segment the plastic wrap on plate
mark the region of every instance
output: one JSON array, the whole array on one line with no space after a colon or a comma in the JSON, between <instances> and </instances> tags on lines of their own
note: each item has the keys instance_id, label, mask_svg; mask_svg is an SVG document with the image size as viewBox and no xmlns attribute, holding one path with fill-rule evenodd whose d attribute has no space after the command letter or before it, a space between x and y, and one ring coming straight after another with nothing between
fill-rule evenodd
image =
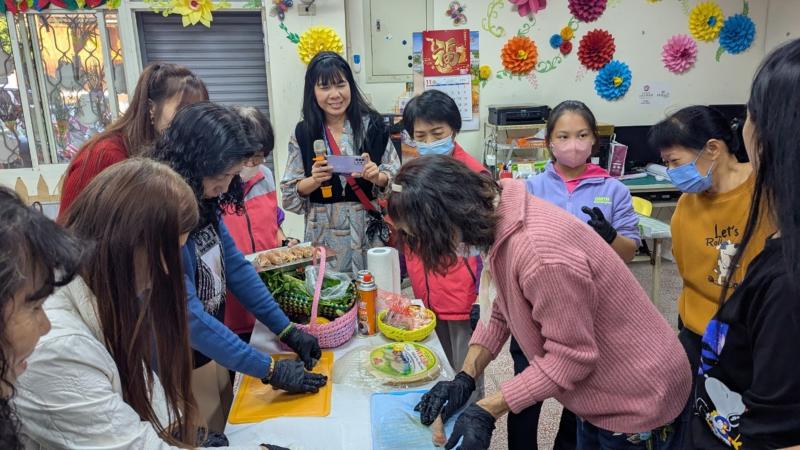
<instances>
[{"instance_id":1,"label":"plastic wrap on plate","mask_svg":"<svg viewBox=\"0 0 800 450\"><path fill-rule=\"evenodd\" d=\"M386 343L379 346L358 346L336 360L333 372L333 383L343 384L371 392L401 390L426 384L441 378L452 378L453 374L442 365L443 356L422 344L411 342Z\"/></svg>"}]
</instances>

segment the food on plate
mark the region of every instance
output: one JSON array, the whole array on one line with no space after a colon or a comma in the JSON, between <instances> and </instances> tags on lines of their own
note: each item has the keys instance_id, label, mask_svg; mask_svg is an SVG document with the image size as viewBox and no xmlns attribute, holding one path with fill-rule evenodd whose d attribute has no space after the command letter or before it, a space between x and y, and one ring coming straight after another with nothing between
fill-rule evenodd
<instances>
[{"instance_id":1,"label":"food on plate","mask_svg":"<svg viewBox=\"0 0 800 450\"><path fill-rule=\"evenodd\" d=\"M256 259L256 266L262 268L268 268L279 265L298 261L304 259L312 258L314 250L314 247L306 245L304 246L284 247L259 253Z\"/></svg>"},{"instance_id":2,"label":"food on plate","mask_svg":"<svg viewBox=\"0 0 800 450\"><path fill-rule=\"evenodd\" d=\"M422 344L407 342L401 343L385 344L373 349L370 354L370 365L373 372L391 383L411 383L421 381L430 380L438 376L439 369L437 358L433 352Z\"/></svg>"},{"instance_id":3,"label":"food on plate","mask_svg":"<svg viewBox=\"0 0 800 450\"><path fill-rule=\"evenodd\" d=\"M430 323L434 317L430 310L417 305L413 305L409 299L396 295L385 301L388 311L383 319L385 324L404 330L413 331L424 327Z\"/></svg>"}]
</instances>

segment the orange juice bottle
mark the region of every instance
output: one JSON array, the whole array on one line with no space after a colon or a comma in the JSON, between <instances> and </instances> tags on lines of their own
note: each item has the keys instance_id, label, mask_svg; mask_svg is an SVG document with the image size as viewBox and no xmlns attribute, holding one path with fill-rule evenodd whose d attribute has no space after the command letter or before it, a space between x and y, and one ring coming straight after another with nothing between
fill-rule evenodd
<instances>
[{"instance_id":1,"label":"orange juice bottle","mask_svg":"<svg viewBox=\"0 0 800 450\"><path fill-rule=\"evenodd\" d=\"M359 299L358 304L358 331L360 335L367 336L372 336L377 332L376 315L377 287L374 281L371 273L366 273L363 277L363 281L359 283L357 291Z\"/></svg>"}]
</instances>

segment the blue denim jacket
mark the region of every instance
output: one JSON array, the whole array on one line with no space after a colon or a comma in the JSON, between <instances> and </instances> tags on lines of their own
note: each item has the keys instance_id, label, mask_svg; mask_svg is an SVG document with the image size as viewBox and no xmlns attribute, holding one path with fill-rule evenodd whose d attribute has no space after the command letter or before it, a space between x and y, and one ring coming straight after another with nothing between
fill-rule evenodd
<instances>
[{"instance_id":1,"label":"blue denim jacket","mask_svg":"<svg viewBox=\"0 0 800 450\"><path fill-rule=\"evenodd\" d=\"M196 293L195 276L197 268L195 241L190 237L182 251L185 285L187 290L190 340L192 347L228 369L243 373L258 378L264 378L271 361L269 356L258 351L243 341L225 325L206 311ZM222 250L227 288L237 297L243 306L277 335L289 325L290 321L280 308L252 266L237 248L224 223L220 220L218 229Z\"/></svg>"},{"instance_id":2,"label":"blue denim jacket","mask_svg":"<svg viewBox=\"0 0 800 450\"><path fill-rule=\"evenodd\" d=\"M598 207L619 234L635 241L638 248L641 241L638 225L639 219L633 208L630 192L626 186L616 179L609 176L583 179L573 192L569 193L565 183L556 171L551 160L546 166L544 172L528 179L526 185L529 192L538 197L546 200L564 209L582 221L588 221L590 217L581 211L582 206Z\"/></svg>"}]
</instances>

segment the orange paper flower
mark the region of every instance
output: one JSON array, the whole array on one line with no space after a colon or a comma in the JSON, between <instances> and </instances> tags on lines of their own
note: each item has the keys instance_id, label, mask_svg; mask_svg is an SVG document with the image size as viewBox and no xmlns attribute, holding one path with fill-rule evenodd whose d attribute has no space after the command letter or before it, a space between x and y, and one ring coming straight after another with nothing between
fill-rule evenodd
<instances>
[{"instance_id":1,"label":"orange paper flower","mask_svg":"<svg viewBox=\"0 0 800 450\"><path fill-rule=\"evenodd\" d=\"M537 63L538 55L538 51L534 42L526 36L516 36L507 41L502 50L501 57L504 68L513 74L518 75L529 73Z\"/></svg>"}]
</instances>

